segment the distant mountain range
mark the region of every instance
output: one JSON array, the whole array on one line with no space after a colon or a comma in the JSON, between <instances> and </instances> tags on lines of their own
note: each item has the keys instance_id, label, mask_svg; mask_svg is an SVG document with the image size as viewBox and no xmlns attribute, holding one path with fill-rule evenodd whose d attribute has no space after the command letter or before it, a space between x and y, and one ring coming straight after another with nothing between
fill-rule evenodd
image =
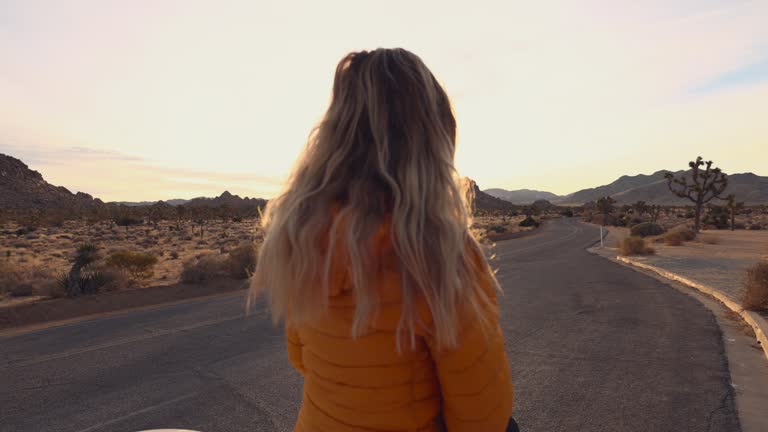
<instances>
[{"instance_id":1,"label":"distant mountain range","mask_svg":"<svg viewBox=\"0 0 768 432\"><path fill-rule=\"evenodd\" d=\"M152 202L118 202L106 203L85 193L73 193L65 188L47 183L39 172L31 170L21 160L0 153L0 209L51 208L74 210L118 205L137 206L162 205L174 205L219 207L223 205L235 209L250 209L264 206L267 200L259 198L243 198L225 191L220 196L211 198L201 197L188 200L180 199ZM687 200L676 197L668 189L664 176L668 171L661 170L649 175L623 176L610 184L578 191L562 197L549 192L524 189L512 191L494 188L483 191L475 184L476 208L489 211L514 209L515 205L524 205L543 200L560 205L579 205L610 195L622 205L642 200L650 204L676 205L689 204ZM768 178L749 173L728 175L729 185L725 194L734 193L738 201L743 201L750 205L768 203ZM678 176L686 172L680 171L673 173Z\"/></svg>"},{"instance_id":2,"label":"distant mountain range","mask_svg":"<svg viewBox=\"0 0 768 432\"><path fill-rule=\"evenodd\" d=\"M163 203L171 206L182 205L194 207L200 207L204 206L213 207L218 207L225 205L234 208L240 208L263 207L266 203L265 199L248 197L242 198L240 196L231 194L229 191L224 191L220 196L212 198L204 197L199 197L191 199L174 199L162 201L121 202L110 202L110 204L121 205L125 205L131 207L139 207L155 205L159 203Z\"/></svg>"},{"instance_id":3,"label":"distant mountain range","mask_svg":"<svg viewBox=\"0 0 768 432\"><path fill-rule=\"evenodd\" d=\"M485 189L484 192L490 195L510 202L516 204L530 204L539 200L546 200L553 202L561 198L561 197L553 193L549 192L525 189L522 189L510 191L498 188Z\"/></svg>"},{"instance_id":4,"label":"distant mountain range","mask_svg":"<svg viewBox=\"0 0 768 432\"><path fill-rule=\"evenodd\" d=\"M581 205L587 202L595 201L604 196L611 196L620 204L629 204L638 201L644 201L649 204L672 205L683 205L691 203L686 199L677 197L669 191L665 174L672 171L661 170L649 175L641 174L633 176L623 176L609 184L593 188L585 189L563 196L559 196L548 192L532 191L526 189L510 191L496 188L484 191L489 194L516 204L529 204L538 199L545 199L555 204L564 205ZM734 194L737 200L751 205L768 203L768 177L763 177L750 173L728 175L728 187L723 195ZM672 172L676 177L688 173L685 171Z\"/></svg>"},{"instance_id":5,"label":"distant mountain range","mask_svg":"<svg viewBox=\"0 0 768 432\"><path fill-rule=\"evenodd\" d=\"M113 201L108 204L123 205L132 207L136 207L151 206L161 201L142 201L138 202L120 201ZM171 199L162 201L163 202L169 205L175 206L178 205L184 205L192 200L186 199Z\"/></svg>"}]
</instances>

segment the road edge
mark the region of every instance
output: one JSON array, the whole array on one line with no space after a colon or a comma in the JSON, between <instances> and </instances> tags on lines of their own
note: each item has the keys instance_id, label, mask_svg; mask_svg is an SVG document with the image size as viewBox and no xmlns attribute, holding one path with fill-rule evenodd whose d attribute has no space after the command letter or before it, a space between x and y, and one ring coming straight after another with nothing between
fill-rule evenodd
<instances>
[{"instance_id":1,"label":"road edge","mask_svg":"<svg viewBox=\"0 0 768 432\"><path fill-rule=\"evenodd\" d=\"M124 308L106 312L99 312L61 320L49 321L14 327L7 327L0 330L0 338L11 337L43 330L75 324L83 322L106 318L112 318L131 313L147 311L178 305L211 300L224 297L240 295L244 294L248 289L245 288L236 290L206 295L141 306Z\"/></svg>"},{"instance_id":2,"label":"road edge","mask_svg":"<svg viewBox=\"0 0 768 432\"><path fill-rule=\"evenodd\" d=\"M652 271L668 279L676 281L695 289L716 299L725 305L727 308L741 316L742 319L753 328L757 341L760 345L767 360L768 360L768 322L761 316L754 312L746 310L740 305L724 294L716 289L689 279L672 272L622 256L617 256L616 259L621 262L637 267Z\"/></svg>"}]
</instances>

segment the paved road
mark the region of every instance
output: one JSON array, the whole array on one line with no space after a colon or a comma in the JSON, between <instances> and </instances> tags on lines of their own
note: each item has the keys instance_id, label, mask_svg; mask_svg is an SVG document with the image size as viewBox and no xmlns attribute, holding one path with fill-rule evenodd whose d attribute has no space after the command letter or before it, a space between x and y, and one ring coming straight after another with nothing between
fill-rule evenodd
<instances>
[{"instance_id":1,"label":"paved road","mask_svg":"<svg viewBox=\"0 0 768 432\"><path fill-rule=\"evenodd\" d=\"M499 274L507 294L502 298L504 329L516 387L516 412L524 431L739 431L720 331L712 314L692 298L643 275L586 252L584 248L597 238L596 229L568 220L550 222L538 235L499 243L497 249ZM0 339L0 431L125 432L162 427L182 427L210 432L290 430L300 396L301 380L288 366L281 333L272 328L262 311L249 318L243 318L241 294L49 329Z\"/></svg>"}]
</instances>

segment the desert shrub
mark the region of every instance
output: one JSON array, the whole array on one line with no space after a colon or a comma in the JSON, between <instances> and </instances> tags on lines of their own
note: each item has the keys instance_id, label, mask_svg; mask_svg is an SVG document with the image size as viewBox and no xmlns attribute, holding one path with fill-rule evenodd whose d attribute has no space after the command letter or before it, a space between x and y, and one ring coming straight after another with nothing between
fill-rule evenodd
<instances>
[{"instance_id":1,"label":"desert shrub","mask_svg":"<svg viewBox=\"0 0 768 432\"><path fill-rule=\"evenodd\" d=\"M67 296L68 281L68 277L67 273L63 272L56 276L52 282L42 294L54 298L61 298Z\"/></svg>"},{"instance_id":2,"label":"desert shrub","mask_svg":"<svg viewBox=\"0 0 768 432\"><path fill-rule=\"evenodd\" d=\"M574 213L572 209L564 209L560 214L565 217L574 217Z\"/></svg>"},{"instance_id":3,"label":"desert shrub","mask_svg":"<svg viewBox=\"0 0 768 432\"><path fill-rule=\"evenodd\" d=\"M34 288L31 284L27 283L21 283L10 289L9 294L15 297L21 297L32 296L34 293Z\"/></svg>"},{"instance_id":4,"label":"desert shrub","mask_svg":"<svg viewBox=\"0 0 768 432\"><path fill-rule=\"evenodd\" d=\"M746 229L746 225L743 223L735 223L733 228L739 230L744 230Z\"/></svg>"},{"instance_id":5,"label":"desert shrub","mask_svg":"<svg viewBox=\"0 0 768 432\"><path fill-rule=\"evenodd\" d=\"M0 294L8 294L14 296L28 296L44 290L52 281L51 275L48 269L38 262L25 263L2 261L0 264Z\"/></svg>"},{"instance_id":6,"label":"desert shrub","mask_svg":"<svg viewBox=\"0 0 768 432\"><path fill-rule=\"evenodd\" d=\"M526 218L519 223L519 226L524 227L537 227L541 224L539 222L532 217L531 216L527 216Z\"/></svg>"},{"instance_id":7,"label":"desert shrub","mask_svg":"<svg viewBox=\"0 0 768 432\"><path fill-rule=\"evenodd\" d=\"M714 245L719 244L719 239L717 236L704 234L699 236L699 241L706 244Z\"/></svg>"},{"instance_id":8,"label":"desert shrub","mask_svg":"<svg viewBox=\"0 0 768 432\"><path fill-rule=\"evenodd\" d=\"M110 255L106 261L107 265L125 271L131 278L134 282L143 282L153 276L153 268L158 261L157 257L146 253L131 251L120 251Z\"/></svg>"},{"instance_id":9,"label":"desert shrub","mask_svg":"<svg viewBox=\"0 0 768 432\"><path fill-rule=\"evenodd\" d=\"M730 227L730 223L728 211L724 207L720 206L713 206L707 214L703 217L702 222L703 224L713 226L717 229L725 229Z\"/></svg>"},{"instance_id":10,"label":"desert shrub","mask_svg":"<svg viewBox=\"0 0 768 432\"><path fill-rule=\"evenodd\" d=\"M192 258L184 262L181 275L182 281L188 283L198 283L219 277L226 273L226 264L224 258L219 255L209 253L201 255L197 258Z\"/></svg>"},{"instance_id":11,"label":"desert shrub","mask_svg":"<svg viewBox=\"0 0 768 432\"><path fill-rule=\"evenodd\" d=\"M630 230L630 236L645 237L659 235L663 234L665 230L661 226L655 223L649 222L645 222L633 226Z\"/></svg>"},{"instance_id":12,"label":"desert shrub","mask_svg":"<svg viewBox=\"0 0 768 432\"><path fill-rule=\"evenodd\" d=\"M678 231L672 231L674 232L669 232L664 235L664 243L669 246L680 246L684 243L684 239L682 233Z\"/></svg>"},{"instance_id":13,"label":"desert shrub","mask_svg":"<svg viewBox=\"0 0 768 432\"><path fill-rule=\"evenodd\" d=\"M759 310L768 309L768 262L761 262L751 267L747 270L747 274L744 293L742 301L742 305L745 309L754 310Z\"/></svg>"},{"instance_id":14,"label":"desert shrub","mask_svg":"<svg viewBox=\"0 0 768 432\"><path fill-rule=\"evenodd\" d=\"M759 224L751 224L749 227L750 230L761 230L762 228L763 227Z\"/></svg>"},{"instance_id":15,"label":"desert shrub","mask_svg":"<svg viewBox=\"0 0 768 432\"><path fill-rule=\"evenodd\" d=\"M142 223L141 219L136 218L129 216L123 216L116 218L115 221L114 221L116 225L125 227L134 225L138 225Z\"/></svg>"},{"instance_id":16,"label":"desert shrub","mask_svg":"<svg viewBox=\"0 0 768 432\"><path fill-rule=\"evenodd\" d=\"M693 230L689 229L685 228L687 229L680 230L679 233L681 234L683 241L691 241L695 239L696 238L696 234Z\"/></svg>"},{"instance_id":17,"label":"desert shrub","mask_svg":"<svg viewBox=\"0 0 768 432\"><path fill-rule=\"evenodd\" d=\"M240 279L248 278L255 270L256 266L257 252L256 246L252 243L244 243L239 246L231 250L225 262L227 273L232 277Z\"/></svg>"},{"instance_id":18,"label":"desert shrub","mask_svg":"<svg viewBox=\"0 0 768 432\"><path fill-rule=\"evenodd\" d=\"M82 273L76 281L77 287L79 290L79 294L85 295L96 294L101 291L107 286L113 283L114 275L113 271L109 273L99 270L90 270ZM66 272L57 279L57 284L62 288L67 295L72 295L69 276Z\"/></svg>"},{"instance_id":19,"label":"desert shrub","mask_svg":"<svg viewBox=\"0 0 768 432\"><path fill-rule=\"evenodd\" d=\"M179 258L179 254L178 252L174 250L175 251L171 251L170 254L169 253L171 259L175 259L174 260Z\"/></svg>"},{"instance_id":20,"label":"desert shrub","mask_svg":"<svg viewBox=\"0 0 768 432\"><path fill-rule=\"evenodd\" d=\"M685 213L684 217L687 219L691 219L695 218L695 213L692 211L688 211L690 212Z\"/></svg>"},{"instance_id":21,"label":"desert shrub","mask_svg":"<svg viewBox=\"0 0 768 432\"><path fill-rule=\"evenodd\" d=\"M243 221L243 218L239 216L236 216L232 218L232 222L237 223L239 223Z\"/></svg>"},{"instance_id":22,"label":"desert shrub","mask_svg":"<svg viewBox=\"0 0 768 432\"><path fill-rule=\"evenodd\" d=\"M633 236L625 238L620 242L619 249L619 253L624 256L635 255L654 254L655 250L647 245L645 239L641 237Z\"/></svg>"},{"instance_id":23,"label":"desert shrub","mask_svg":"<svg viewBox=\"0 0 768 432\"><path fill-rule=\"evenodd\" d=\"M26 226L28 227L23 227L16 230L15 233L18 236L24 236L33 232L36 231L36 227L32 226Z\"/></svg>"},{"instance_id":24,"label":"desert shrub","mask_svg":"<svg viewBox=\"0 0 768 432\"><path fill-rule=\"evenodd\" d=\"M31 243L28 242L23 240L13 241L12 246L13 246L17 248L24 249L31 247Z\"/></svg>"},{"instance_id":25,"label":"desert shrub","mask_svg":"<svg viewBox=\"0 0 768 432\"><path fill-rule=\"evenodd\" d=\"M630 223L629 219L626 215L622 214L617 218L614 224L619 227L625 227L629 225Z\"/></svg>"},{"instance_id":26,"label":"desert shrub","mask_svg":"<svg viewBox=\"0 0 768 432\"><path fill-rule=\"evenodd\" d=\"M593 223L598 225L611 226L616 226L619 219L615 216L610 214L604 215L606 214L593 214L593 215L586 217L585 221Z\"/></svg>"},{"instance_id":27,"label":"desert shrub","mask_svg":"<svg viewBox=\"0 0 768 432\"><path fill-rule=\"evenodd\" d=\"M492 232L502 234L500 233L505 233L507 230L507 228L502 225L493 225L488 228L488 232Z\"/></svg>"}]
</instances>

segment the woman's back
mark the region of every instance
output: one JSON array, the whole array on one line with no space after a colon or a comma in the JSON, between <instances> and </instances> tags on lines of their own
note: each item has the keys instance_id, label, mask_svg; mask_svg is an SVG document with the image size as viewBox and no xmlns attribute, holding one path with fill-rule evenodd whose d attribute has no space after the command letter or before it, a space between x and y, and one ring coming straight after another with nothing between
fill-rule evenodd
<instances>
[{"instance_id":1,"label":"woman's back","mask_svg":"<svg viewBox=\"0 0 768 432\"><path fill-rule=\"evenodd\" d=\"M462 342L459 349L440 351L427 330L430 325L430 309L423 300L416 301L423 330L417 332L412 343L405 340L399 353L397 349L397 335L402 306L398 261L389 239L389 230L384 226L375 237L372 245L380 262L375 281L380 308L365 333L354 339L350 335L355 313L355 299L344 262L334 262L328 314L315 322L286 329L289 359L304 376L304 399L295 431L436 431L445 430L444 423L450 425L449 431L503 431L511 414L512 390L507 362L499 329L494 325L487 336L476 323L467 322L461 334ZM494 297L493 285L486 279L480 286Z\"/></svg>"}]
</instances>

